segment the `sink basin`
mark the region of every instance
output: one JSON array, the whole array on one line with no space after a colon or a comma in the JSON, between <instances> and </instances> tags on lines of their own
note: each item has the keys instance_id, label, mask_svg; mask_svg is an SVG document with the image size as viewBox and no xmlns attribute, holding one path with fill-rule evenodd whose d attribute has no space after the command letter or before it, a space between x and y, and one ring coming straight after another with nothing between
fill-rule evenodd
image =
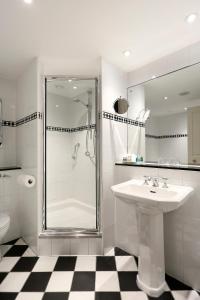
<instances>
[{"instance_id":1,"label":"sink basin","mask_svg":"<svg viewBox=\"0 0 200 300\"><path fill-rule=\"evenodd\" d=\"M145 186L143 181L134 179L111 187L116 200L119 199L133 204L137 211L137 219L139 239L139 260L137 282L138 287L146 292L150 297L158 297L166 290L165 275L164 244L163 214L174 210L184 204L190 196L193 191L193 187L186 186L170 185L166 188L158 187L152 187L152 184Z\"/></svg>"},{"instance_id":2,"label":"sink basin","mask_svg":"<svg viewBox=\"0 0 200 300\"><path fill-rule=\"evenodd\" d=\"M176 209L184 203L188 198L192 192L193 188L188 186L168 185L168 188L154 187L150 185L144 185L144 182L141 180L131 180L126 182L113 186L111 188L115 196L122 198L126 201L132 202L138 206L140 206L144 208L149 209L149 213L155 213L160 211L163 212L168 212Z\"/></svg>"}]
</instances>

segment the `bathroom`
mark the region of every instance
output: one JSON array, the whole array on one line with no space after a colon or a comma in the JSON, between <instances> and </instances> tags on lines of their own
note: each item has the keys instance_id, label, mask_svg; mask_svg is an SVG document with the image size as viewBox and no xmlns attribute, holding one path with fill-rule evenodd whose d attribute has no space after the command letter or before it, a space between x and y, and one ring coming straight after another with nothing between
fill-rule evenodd
<instances>
[{"instance_id":1,"label":"bathroom","mask_svg":"<svg viewBox=\"0 0 200 300\"><path fill-rule=\"evenodd\" d=\"M0 33L1 40L0 65L0 299L35 300L47 299L127 300L135 299L146 300L156 298L166 300L200 300L200 163L199 142L200 116L199 112L200 102L199 74L200 66L200 1L174 0L170 5L160 0L152 1L101 1L97 3L87 0L82 3L78 1L56 0L2 0L0 4Z\"/></svg>"}]
</instances>

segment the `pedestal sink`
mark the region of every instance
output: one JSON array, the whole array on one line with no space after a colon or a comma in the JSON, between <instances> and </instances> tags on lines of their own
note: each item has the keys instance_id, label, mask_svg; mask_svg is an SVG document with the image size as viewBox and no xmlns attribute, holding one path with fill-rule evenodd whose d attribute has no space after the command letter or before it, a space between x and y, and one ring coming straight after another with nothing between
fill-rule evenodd
<instances>
[{"instance_id":1,"label":"pedestal sink","mask_svg":"<svg viewBox=\"0 0 200 300\"><path fill-rule=\"evenodd\" d=\"M144 185L144 181L140 180L131 180L111 187L115 197L133 204L137 208L138 222L138 230L140 243L139 246L139 263L137 281L138 287L148 294L150 296L155 297L159 297L165 290L166 283L165 282L164 242L163 221L163 213L169 212L174 210L181 206L190 196L194 188L187 186L170 185L166 188L158 187L153 187L151 185Z\"/></svg>"}]
</instances>

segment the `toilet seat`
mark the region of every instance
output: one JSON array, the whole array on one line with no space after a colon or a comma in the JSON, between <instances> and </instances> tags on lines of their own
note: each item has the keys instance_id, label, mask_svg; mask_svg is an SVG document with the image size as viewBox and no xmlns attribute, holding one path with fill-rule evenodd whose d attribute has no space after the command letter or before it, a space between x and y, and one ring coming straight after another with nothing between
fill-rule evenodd
<instances>
[{"instance_id":1,"label":"toilet seat","mask_svg":"<svg viewBox=\"0 0 200 300\"><path fill-rule=\"evenodd\" d=\"M7 214L1 213L0 214L0 230L8 226L10 222L10 218Z\"/></svg>"}]
</instances>

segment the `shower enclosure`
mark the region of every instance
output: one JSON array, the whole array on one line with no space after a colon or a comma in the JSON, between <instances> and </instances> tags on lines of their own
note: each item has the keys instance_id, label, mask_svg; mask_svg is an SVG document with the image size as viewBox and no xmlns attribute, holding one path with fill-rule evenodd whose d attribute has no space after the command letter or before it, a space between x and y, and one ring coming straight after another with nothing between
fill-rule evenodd
<instances>
[{"instance_id":1,"label":"shower enclosure","mask_svg":"<svg viewBox=\"0 0 200 300\"><path fill-rule=\"evenodd\" d=\"M100 228L99 211L99 137L98 113L97 104L97 79L89 78L54 77L50 76L45 79L45 122L45 181L43 219L43 229L49 232L62 232L72 234L94 234L98 233Z\"/></svg>"}]
</instances>

